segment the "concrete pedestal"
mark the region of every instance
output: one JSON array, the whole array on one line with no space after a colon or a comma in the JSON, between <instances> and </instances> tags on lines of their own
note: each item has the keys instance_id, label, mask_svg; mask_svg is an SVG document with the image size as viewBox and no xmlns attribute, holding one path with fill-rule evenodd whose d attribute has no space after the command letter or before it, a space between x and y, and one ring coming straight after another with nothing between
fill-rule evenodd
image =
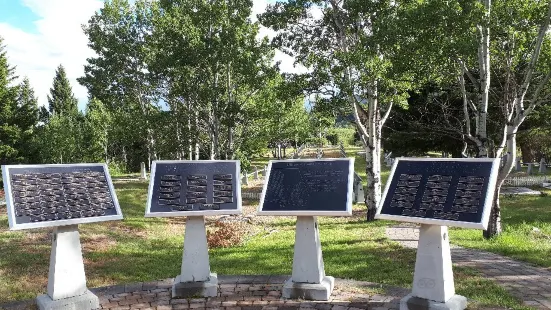
<instances>
[{"instance_id":1,"label":"concrete pedestal","mask_svg":"<svg viewBox=\"0 0 551 310\"><path fill-rule=\"evenodd\" d=\"M400 309L419 310L429 309L432 310L464 310L467 306L467 299L463 296L459 295L455 295L450 298L447 302L438 302L416 297L410 294L401 299L400 304Z\"/></svg>"},{"instance_id":2,"label":"concrete pedestal","mask_svg":"<svg viewBox=\"0 0 551 310\"><path fill-rule=\"evenodd\" d=\"M86 310L99 308L99 298L87 289L79 234L78 225L70 225L56 227L53 234L47 291L47 295L42 295L37 298L37 304L40 310L49 309L78 309Z\"/></svg>"},{"instance_id":3,"label":"concrete pedestal","mask_svg":"<svg viewBox=\"0 0 551 310\"><path fill-rule=\"evenodd\" d=\"M283 298L299 298L307 300L328 300L334 286L334 278L325 276L324 266L319 235L319 231L316 217L310 216L299 216L297 219L294 252L292 277L284 285L282 292Z\"/></svg>"},{"instance_id":4,"label":"concrete pedestal","mask_svg":"<svg viewBox=\"0 0 551 310\"><path fill-rule=\"evenodd\" d=\"M217 296L217 290L218 282L216 274L210 272L210 268L205 224L203 216L188 216L186 222L186 230L184 240L184 246L181 270L181 274L176 277L173 287L172 294L172 298L203 297L213 297Z\"/></svg>"},{"instance_id":5,"label":"concrete pedestal","mask_svg":"<svg viewBox=\"0 0 551 310\"><path fill-rule=\"evenodd\" d=\"M43 310L85 310L100 309L100 306L98 297L90 291L88 289L84 294L77 296L62 299L54 300L46 294L38 296L36 300L38 309Z\"/></svg>"},{"instance_id":6,"label":"concrete pedestal","mask_svg":"<svg viewBox=\"0 0 551 310\"><path fill-rule=\"evenodd\" d=\"M465 297L455 294L450 247L449 242L448 230L446 226L427 225L423 224L420 228L419 240L417 252L412 293L401 300L400 306L400 310L448 309L461 310L465 308L467 304Z\"/></svg>"}]
</instances>

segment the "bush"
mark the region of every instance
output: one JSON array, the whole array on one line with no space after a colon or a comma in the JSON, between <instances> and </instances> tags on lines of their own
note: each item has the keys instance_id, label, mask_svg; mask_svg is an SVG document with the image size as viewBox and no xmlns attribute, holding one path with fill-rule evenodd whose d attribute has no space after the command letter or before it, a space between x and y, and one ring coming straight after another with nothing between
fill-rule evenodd
<instances>
[{"instance_id":1,"label":"bush","mask_svg":"<svg viewBox=\"0 0 551 310\"><path fill-rule=\"evenodd\" d=\"M124 174L128 173L128 172L124 163L115 161L112 161L108 163L109 172L111 176L123 175Z\"/></svg>"},{"instance_id":2,"label":"bush","mask_svg":"<svg viewBox=\"0 0 551 310\"><path fill-rule=\"evenodd\" d=\"M207 231L207 241L209 248L225 247L229 247L241 244L243 241L247 231L246 224L242 222L230 222L218 221L214 223L214 228Z\"/></svg>"},{"instance_id":3,"label":"bush","mask_svg":"<svg viewBox=\"0 0 551 310\"><path fill-rule=\"evenodd\" d=\"M331 128L326 136L328 141L333 145L338 145L341 143L345 146L349 146L354 145L355 137L356 130L353 128Z\"/></svg>"}]
</instances>

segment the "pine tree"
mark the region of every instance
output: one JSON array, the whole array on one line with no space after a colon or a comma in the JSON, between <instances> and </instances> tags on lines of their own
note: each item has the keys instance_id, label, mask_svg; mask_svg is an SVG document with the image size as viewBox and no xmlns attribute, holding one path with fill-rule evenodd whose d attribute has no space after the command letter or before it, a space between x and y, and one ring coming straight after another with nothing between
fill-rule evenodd
<instances>
[{"instance_id":1,"label":"pine tree","mask_svg":"<svg viewBox=\"0 0 551 310\"><path fill-rule=\"evenodd\" d=\"M17 99L18 87L11 86L16 78L15 73L15 68L10 66L8 63L7 54L4 47L2 38L0 38L0 163L3 164L12 163L17 160L18 150L14 147L20 136L20 131L13 121L17 106Z\"/></svg>"},{"instance_id":2,"label":"pine tree","mask_svg":"<svg viewBox=\"0 0 551 310\"><path fill-rule=\"evenodd\" d=\"M50 94L47 98L49 105L49 110L50 114L60 114L77 115L78 113L77 100L74 96L70 82L67 77L64 67L61 65L56 69L56 74L53 81L53 86L50 90Z\"/></svg>"},{"instance_id":3,"label":"pine tree","mask_svg":"<svg viewBox=\"0 0 551 310\"><path fill-rule=\"evenodd\" d=\"M36 131L39 119L39 110L37 98L35 96L34 91L31 87L29 81L26 77L19 86L17 102L17 108L14 117L14 124L20 129L20 139L16 142L16 147L19 151L18 161L23 162L37 162L37 149L33 142L33 138L37 131Z\"/></svg>"}]
</instances>

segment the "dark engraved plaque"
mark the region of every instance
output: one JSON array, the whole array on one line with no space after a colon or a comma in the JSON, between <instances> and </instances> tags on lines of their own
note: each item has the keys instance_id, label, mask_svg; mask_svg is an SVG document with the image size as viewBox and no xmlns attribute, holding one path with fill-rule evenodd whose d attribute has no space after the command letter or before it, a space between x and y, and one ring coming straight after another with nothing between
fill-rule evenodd
<instances>
[{"instance_id":1,"label":"dark engraved plaque","mask_svg":"<svg viewBox=\"0 0 551 310\"><path fill-rule=\"evenodd\" d=\"M269 167L268 180L264 188L261 203L259 207L259 214L298 215L351 215L353 168L353 159L345 159L317 160L299 160L271 161ZM407 202L407 196L403 200Z\"/></svg>"},{"instance_id":2,"label":"dark engraved plaque","mask_svg":"<svg viewBox=\"0 0 551 310\"><path fill-rule=\"evenodd\" d=\"M485 158L467 159L398 158L396 162L386 188L382 203L378 210L377 218L407 221L439 225L478 228L484 229L487 224L491 202L495 189L495 182L499 160Z\"/></svg>"},{"instance_id":3,"label":"dark engraved plaque","mask_svg":"<svg viewBox=\"0 0 551 310\"><path fill-rule=\"evenodd\" d=\"M208 214L213 212L219 214L234 214L239 213L241 209L239 175L239 163L235 161L155 161L153 164L146 216L162 216L195 215Z\"/></svg>"},{"instance_id":4,"label":"dark engraved plaque","mask_svg":"<svg viewBox=\"0 0 551 310\"><path fill-rule=\"evenodd\" d=\"M8 207L10 211L9 221L11 229L19 229L66 225L108 220L123 219L110 181L106 166L102 164L76 164L72 165L10 165L2 167Z\"/></svg>"}]
</instances>

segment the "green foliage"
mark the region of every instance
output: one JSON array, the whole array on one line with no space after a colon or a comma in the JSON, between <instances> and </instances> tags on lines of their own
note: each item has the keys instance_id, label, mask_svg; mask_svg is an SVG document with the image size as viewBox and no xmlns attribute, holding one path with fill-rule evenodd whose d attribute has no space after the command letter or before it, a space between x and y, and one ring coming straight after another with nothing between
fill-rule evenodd
<instances>
[{"instance_id":1,"label":"green foliage","mask_svg":"<svg viewBox=\"0 0 551 310\"><path fill-rule=\"evenodd\" d=\"M0 38L0 164L6 164L27 163L35 160L35 153L32 144L32 139L38 120L38 112L37 102L33 92L27 79L26 79L19 85L13 85L16 78L14 68L9 65L7 59L7 55L2 44L2 38Z\"/></svg>"},{"instance_id":2,"label":"green foliage","mask_svg":"<svg viewBox=\"0 0 551 310\"><path fill-rule=\"evenodd\" d=\"M76 115L78 112L78 102L73 93L72 88L66 74L64 67L61 64L57 69L55 75L52 88L50 88L50 94L48 95L49 111L50 114L65 114Z\"/></svg>"},{"instance_id":3,"label":"green foliage","mask_svg":"<svg viewBox=\"0 0 551 310\"><path fill-rule=\"evenodd\" d=\"M333 127L328 130L326 137L331 145L340 145L341 143L345 146L352 146L354 145L356 129L352 128Z\"/></svg>"},{"instance_id":4,"label":"green foliage","mask_svg":"<svg viewBox=\"0 0 551 310\"><path fill-rule=\"evenodd\" d=\"M108 155L107 151L109 140L108 142L110 128L114 125L111 121L111 115L102 102L96 99L91 99L87 107L84 119L84 123L83 125L84 129L83 133L84 137L84 149L88 150L84 154L84 161L89 162L99 162L108 161Z\"/></svg>"},{"instance_id":5,"label":"green foliage","mask_svg":"<svg viewBox=\"0 0 551 310\"><path fill-rule=\"evenodd\" d=\"M78 163L83 161L82 143L84 136L82 125L82 117L77 117L68 114L60 113L51 115L48 122L41 130L39 141L40 156L43 163Z\"/></svg>"}]
</instances>

